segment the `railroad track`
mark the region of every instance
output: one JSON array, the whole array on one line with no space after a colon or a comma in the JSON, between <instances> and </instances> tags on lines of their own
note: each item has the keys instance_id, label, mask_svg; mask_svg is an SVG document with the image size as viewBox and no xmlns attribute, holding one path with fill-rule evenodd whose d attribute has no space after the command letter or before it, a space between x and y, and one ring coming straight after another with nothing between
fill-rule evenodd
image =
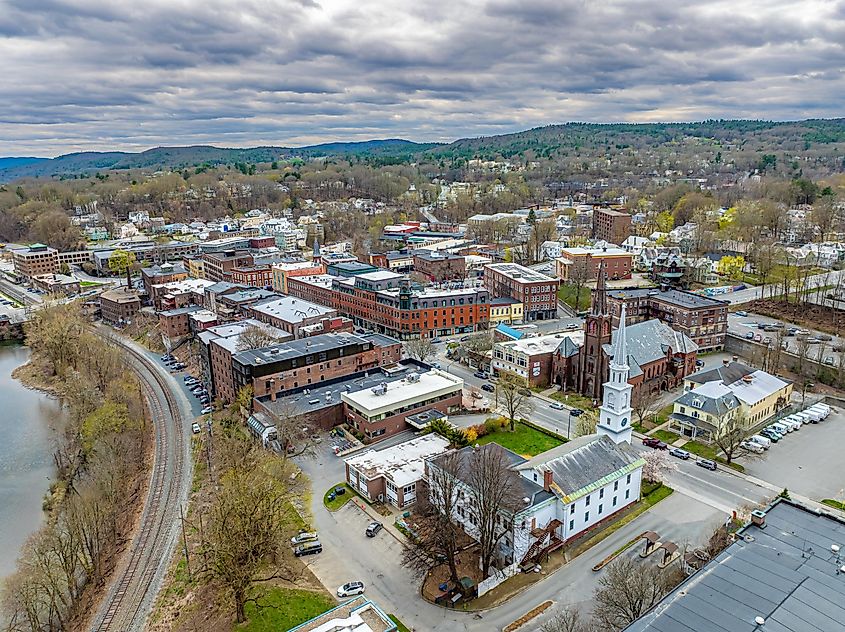
<instances>
[{"instance_id":1,"label":"railroad track","mask_svg":"<svg viewBox=\"0 0 845 632\"><path fill-rule=\"evenodd\" d=\"M189 454L184 421L177 401L155 363L124 341L112 336L112 341L127 352L126 362L139 376L154 426L154 461L140 523L134 536L125 561L118 569L107 594L90 628L94 632L130 632L143 630L150 609L166 572L179 535L179 508L186 499L190 481Z\"/></svg>"}]
</instances>

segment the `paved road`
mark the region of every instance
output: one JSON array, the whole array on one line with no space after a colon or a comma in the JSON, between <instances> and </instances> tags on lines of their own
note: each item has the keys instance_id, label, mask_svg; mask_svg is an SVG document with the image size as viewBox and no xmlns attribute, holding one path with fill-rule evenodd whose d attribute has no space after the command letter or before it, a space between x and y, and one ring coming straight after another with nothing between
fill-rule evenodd
<instances>
[{"instance_id":1,"label":"paved road","mask_svg":"<svg viewBox=\"0 0 845 632\"><path fill-rule=\"evenodd\" d=\"M190 404L171 376L150 360L150 354L136 345L123 339L114 338L126 353L127 362L141 380L154 425L155 441L154 461L140 522L133 536L130 547L119 564L100 608L94 618L90 629L98 632L109 630L132 632L145 629L147 618L166 574L179 534L179 508L187 502L192 476L190 448L190 429L187 422ZM108 328L102 327L104 335L112 335Z\"/></svg>"},{"instance_id":2,"label":"paved road","mask_svg":"<svg viewBox=\"0 0 845 632\"><path fill-rule=\"evenodd\" d=\"M760 330L757 325L762 323L767 324L783 324L785 330L798 327L790 322L751 313L746 316L739 316L735 313L730 313L728 319L728 331L746 339L749 333L756 336L758 334L764 343L767 337L772 345L777 345L778 332ZM845 338L838 336L833 336L831 341L826 341L807 346L806 357L818 361L821 354L821 361L831 362L828 358L832 359L833 365L838 366L840 361L840 353L834 351L834 347L839 348L845 348ZM784 336L783 343L787 345L787 350L792 353L799 354L799 339L795 336ZM828 337L828 334L814 330L810 330L810 338Z\"/></svg>"},{"instance_id":3,"label":"paved road","mask_svg":"<svg viewBox=\"0 0 845 632\"><path fill-rule=\"evenodd\" d=\"M733 304L739 304L752 301L762 297L762 288L758 286L749 288L728 294L722 295L715 297L722 300L726 300ZM832 271L830 272L813 276L808 279L808 287L813 288L836 284L840 275L842 275L845 271Z\"/></svg>"}]
</instances>

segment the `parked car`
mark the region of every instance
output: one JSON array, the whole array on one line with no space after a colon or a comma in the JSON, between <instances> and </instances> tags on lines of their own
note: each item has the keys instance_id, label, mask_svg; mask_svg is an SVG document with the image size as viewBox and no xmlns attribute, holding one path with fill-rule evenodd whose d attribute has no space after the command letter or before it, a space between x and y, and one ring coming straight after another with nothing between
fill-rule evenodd
<instances>
[{"instance_id":1,"label":"parked car","mask_svg":"<svg viewBox=\"0 0 845 632\"><path fill-rule=\"evenodd\" d=\"M303 544L307 542L316 541L318 540L318 532L301 532L295 536L291 538L291 545L295 546Z\"/></svg>"},{"instance_id":2,"label":"parked car","mask_svg":"<svg viewBox=\"0 0 845 632\"><path fill-rule=\"evenodd\" d=\"M209 414L213 412L213 407L209 406L205 406L201 411L201 414Z\"/></svg>"},{"instance_id":3,"label":"parked car","mask_svg":"<svg viewBox=\"0 0 845 632\"><path fill-rule=\"evenodd\" d=\"M554 402L550 404L550 408L557 410L563 410L566 408L565 407L562 403L558 402Z\"/></svg>"},{"instance_id":4,"label":"parked car","mask_svg":"<svg viewBox=\"0 0 845 632\"><path fill-rule=\"evenodd\" d=\"M683 460L688 460L691 456L689 452L682 449L673 447L673 448L669 449L668 455L669 454Z\"/></svg>"},{"instance_id":5,"label":"parked car","mask_svg":"<svg viewBox=\"0 0 845 632\"><path fill-rule=\"evenodd\" d=\"M766 449L758 443L754 442L750 440L745 440L740 443L740 448L741 448L753 453L761 453Z\"/></svg>"},{"instance_id":6,"label":"parked car","mask_svg":"<svg viewBox=\"0 0 845 632\"><path fill-rule=\"evenodd\" d=\"M768 429L764 429L758 432L760 435L769 439L774 443L779 442L782 437L779 433Z\"/></svg>"},{"instance_id":7,"label":"parked car","mask_svg":"<svg viewBox=\"0 0 845 632\"><path fill-rule=\"evenodd\" d=\"M832 335L826 334L821 334L821 333L816 335L816 339L817 338L822 341L832 341L833 339Z\"/></svg>"},{"instance_id":8,"label":"parked car","mask_svg":"<svg viewBox=\"0 0 845 632\"><path fill-rule=\"evenodd\" d=\"M489 377L487 373L483 371L476 371L474 374L475 377L486 380Z\"/></svg>"},{"instance_id":9,"label":"parked car","mask_svg":"<svg viewBox=\"0 0 845 632\"><path fill-rule=\"evenodd\" d=\"M192 429L193 434L198 434L202 431L200 425L196 422L194 422L191 427Z\"/></svg>"},{"instance_id":10,"label":"parked car","mask_svg":"<svg viewBox=\"0 0 845 632\"><path fill-rule=\"evenodd\" d=\"M735 312L736 316L743 317L748 317L748 313L745 311L741 311L741 310Z\"/></svg>"},{"instance_id":11,"label":"parked car","mask_svg":"<svg viewBox=\"0 0 845 632\"><path fill-rule=\"evenodd\" d=\"M795 336L798 331L798 329L796 328L790 328L786 330L786 335L789 336Z\"/></svg>"},{"instance_id":12,"label":"parked car","mask_svg":"<svg viewBox=\"0 0 845 632\"><path fill-rule=\"evenodd\" d=\"M564 329L567 330L576 330L581 328L580 324L574 323L570 323L566 325Z\"/></svg>"},{"instance_id":13,"label":"parked car","mask_svg":"<svg viewBox=\"0 0 845 632\"><path fill-rule=\"evenodd\" d=\"M667 444L659 439L652 437L647 437L643 439L643 445L655 449L659 449L664 450L668 448Z\"/></svg>"},{"instance_id":14,"label":"parked car","mask_svg":"<svg viewBox=\"0 0 845 632\"><path fill-rule=\"evenodd\" d=\"M294 556L299 557L306 555L319 554L322 550L322 544L318 541L312 541L296 546L294 550Z\"/></svg>"},{"instance_id":15,"label":"parked car","mask_svg":"<svg viewBox=\"0 0 845 632\"><path fill-rule=\"evenodd\" d=\"M771 445L772 441L767 437L758 434L751 437L747 440L762 446L764 450L768 450Z\"/></svg>"},{"instance_id":16,"label":"parked car","mask_svg":"<svg viewBox=\"0 0 845 632\"><path fill-rule=\"evenodd\" d=\"M833 356L829 356L825 358L824 362L825 364L830 366L834 366L835 362Z\"/></svg>"},{"instance_id":17,"label":"parked car","mask_svg":"<svg viewBox=\"0 0 845 632\"><path fill-rule=\"evenodd\" d=\"M343 598L363 594L365 589L364 582L356 581L354 582L349 582L341 586L337 590L337 596Z\"/></svg>"},{"instance_id":18,"label":"parked car","mask_svg":"<svg viewBox=\"0 0 845 632\"><path fill-rule=\"evenodd\" d=\"M757 342L762 342L762 335L759 333L758 333L754 335L754 340Z\"/></svg>"},{"instance_id":19,"label":"parked car","mask_svg":"<svg viewBox=\"0 0 845 632\"><path fill-rule=\"evenodd\" d=\"M522 387L522 388L517 389L517 392L525 397L532 397L533 395L530 389Z\"/></svg>"},{"instance_id":20,"label":"parked car","mask_svg":"<svg viewBox=\"0 0 845 632\"><path fill-rule=\"evenodd\" d=\"M746 333L745 338L748 339L754 339L754 333L749 331L749 332Z\"/></svg>"},{"instance_id":21,"label":"parked car","mask_svg":"<svg viewBox=\"0 0 845 632\"><path fill-rule=\"evenodd\" d=\"M705 362L702 360L696 360L696 367L698 367L699 368L704 366Z\"/></svg>"},{"instance_id":22,"label":"parked car","mask_svg":"<svg viewBox=\"0 0 845 632\"><path fill-rule=\"evenodd\" d=\"M365 532L367 537L373 537L383 528L383 524L376 521L372 521L367 527Z\"/></svg>"},{"instance_id":23,"label":"parked car","mask_svg":"<svg viewBox=\"0 0 845 632\"><path fill-rule=\"evenodd\" d=\"M435 338L431 338L430 340L432 344L437 344L442 343L442 339L438 337L433 337Z\"/></svg>"},{"instance_id":24,"label":"parked car","mask_svg":"<svg viewBox=\"0 0 845 632\"><path fill-rule=\"evenodd\" d=\"M583 414L585 412L581 409L578 408L574 408L570 410L570 415L576 417L577 417Z\"/></svg>"},{"instance_id":25,"label":"parked car","mask_svg":"<svg viewBox=\"0 0 845 632\"><path fill-rule=\"evenodd\" d=\"M469 334L461 337L460 338L459 340L462 342L465 342L469 340L470 338Z\"/></svg>"},{"instance_id":26,"label":"parked car","mask_svg":"<svg viewBox=\"0 0 845 632\"><path fill-rule=\"evenodd\" d=\"M477 391L472 391L471 393L471 397L475 399L480 399L483 397L482 394Z\"/></svg>"},{"instance_id":27,"label":"parked car","mask_svg":"<svg viewBox=\"0 0 845 632\"><path fill-rule=\"evenodd\" d=\"M717 465L714 461L706 459L698 459L696 462L697 465L709 470L713 471L717 471Z\"/></svg>"},{"instance_id":28,"label":"parked car","mask_svg":"<svg viewBox=\"0 0 845 632\"><path fill-rule=\"evenodd\" d=\"M486 384L481 385L481 390L488 392L493 392L495 391L495 387L491 384L484 383Z\"/></svg>"}]
</instances>

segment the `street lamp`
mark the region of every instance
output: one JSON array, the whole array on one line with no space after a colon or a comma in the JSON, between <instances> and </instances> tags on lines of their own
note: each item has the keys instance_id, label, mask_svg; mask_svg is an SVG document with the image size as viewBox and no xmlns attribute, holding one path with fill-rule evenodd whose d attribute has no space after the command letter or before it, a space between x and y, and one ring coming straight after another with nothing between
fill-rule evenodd
<instances>
[{"instance_id":1,"label":"street lamp","mask_svg":"<svg viewBox=\"0 0 845 632\"><path fill-rule=\"evenodd\" d=\"M805 402L805 398L806 392L808 388L810 389L814 388L815 384L811 382L809 383L805 382L802 387L802 409L804 406Z\"/></svg>"}]
</instances>

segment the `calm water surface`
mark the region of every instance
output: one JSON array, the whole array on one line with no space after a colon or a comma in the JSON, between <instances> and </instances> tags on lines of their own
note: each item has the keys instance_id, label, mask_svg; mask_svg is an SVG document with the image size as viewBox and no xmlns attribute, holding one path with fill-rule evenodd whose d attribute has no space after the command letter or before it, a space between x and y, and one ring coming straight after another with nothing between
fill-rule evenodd
<instances>
[{"instance_id":1,"label":"calm water surface","mask_svg":"<svg viewBox=\"0 0 845 632\"><path fill-rule=\"evenodd\" d=\"M53 428L62 424L62 410L59 402L38 391L28 389L10 376L15 368L29 361L29 348L18 346L0 346L0 577L4 577L12 571L22 544L40 525L43 517L42 500L55 471L52 460Z\"/></svg>"}]
</instances>

